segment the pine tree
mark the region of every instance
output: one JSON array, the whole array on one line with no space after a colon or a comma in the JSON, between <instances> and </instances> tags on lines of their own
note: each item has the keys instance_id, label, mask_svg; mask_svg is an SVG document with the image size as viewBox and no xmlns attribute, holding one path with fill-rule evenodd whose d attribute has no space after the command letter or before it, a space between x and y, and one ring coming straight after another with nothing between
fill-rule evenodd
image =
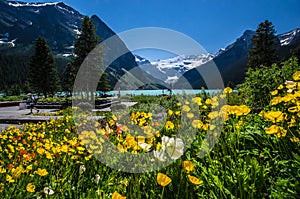
<instances>
[{"instance_id":1,"label":"pine tree","mask_svg":"<svg viewBox=\"0 0 300 199\"><path fill-rule=\"evenodd\" d=\"M260 23L253 38L252 42L253 46L250 50L248 56L248 67L257 68L261 66L262 65L269 67L274 63L277 63L279 60L277 54L277 48L279 45L279 41L277 37L275 35L276 32L273 25L270 21L266 20L264 22Z\"/></svg>"},{"instance_id":2,"label":"pine tree","mask_svg":"<svg viewBox=\"0 0 300 199\"><path fill-rule=\"evenodd\" d=\"M298 46L297 48L293 49L292 54L292 56L296 57L300 62L300 47Z\"/></svg>"},{"instance_id":3,"label":"pine tree","mask_svg":"<svg viewBox=\"0 0 300 199\"><path fill-rule=\"evenodd\" d=\"M64 91L72 92L70 91L72 91L72 87L74 83L76 72L75 74L74 68L71 61L67 64L67 66L63 74L63 87Z\"/></svg>"},{"instance_id":4,"label":"pine tree","mask_svg":"<svg viewBox=\"0 0 300 199\"><path fill-rule=\"evenodd\" d=\"M111 87L108 80L108 76L107 72L104 72L101 77L97 87L97 90L102 92L105 93L111 90Z\"/></svg>"},{"instance_id":5,"label":"pine tree","mask_svg":"<svg viewBox=\"0 0 300 199\"><path fill-rule=\"evenodd\" d=\"M90 53L98 44L101 40L96 33L96 28L93 24L93 22L89 17L85 16L82 21L82 25L80 29L80 33L77 38L74 45L74 50L73 52L75 56L74 57L69 63L64 73L64 83L67 90L67 91L71 91L78 71L83 62ZM86 78L88 78L92 75L96 75L94 74L86 74ZM88 87L88 85L81 85L84 86ZM91 71L87 71L87 72L91 73ZM100 67L101 63L99 63Z\"/></svg>"},{"instance_id":6,"label":"pine tree","mask_svg":"<svg viewBox=\"0 0 300 199\"><path fill-rule=\"evenodd\" d=\"M59 80L58 76L54 62L54 59L52 54L50 54L50 49L47 43L44 38L40 37L36 40L35 45L35 52L33 56L31 57L29 65L29 78L30 86L33 90L34 92L41 93L46 96L50 93L53 94L58 90L59 86Z\"/></svg>"}]
</instances>

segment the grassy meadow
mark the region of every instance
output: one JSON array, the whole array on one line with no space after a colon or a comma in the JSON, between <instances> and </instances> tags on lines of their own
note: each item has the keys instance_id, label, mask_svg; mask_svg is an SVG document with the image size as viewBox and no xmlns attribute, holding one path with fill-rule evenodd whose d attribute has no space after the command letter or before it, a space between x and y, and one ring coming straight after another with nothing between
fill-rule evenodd
<instances>
[{"instance_id":1,"label":"grassy meadow","mask_svg":"<svg viewBox=\"0 0 300 199\"><path fill-rule=\"evenodd\" d=\"M132 99L140 103L125 111L114 111L107 113L105 119L97 121L87 119L88 115L80 113L79 109L69 108L58 113L64 117L43 123L27 124L21 129L10 127L0 133L0 198L7 198L132 198L257 198L297 198L300 194L300 153L299 149L300 95L300 72L295 72L288 82L280 84L270 94L271 102L260 110L254 109L244 104L244 99L228 87L214 97L204 94L180 99L176 96L159 96L155 97L137 96ZM126 158L146 154L149 158L131 168L126 168L122 162L131 161ZM119 156L107 150L112 145ZM159 165L156 170L151 164Z\"/></svg>"}]
</instances>

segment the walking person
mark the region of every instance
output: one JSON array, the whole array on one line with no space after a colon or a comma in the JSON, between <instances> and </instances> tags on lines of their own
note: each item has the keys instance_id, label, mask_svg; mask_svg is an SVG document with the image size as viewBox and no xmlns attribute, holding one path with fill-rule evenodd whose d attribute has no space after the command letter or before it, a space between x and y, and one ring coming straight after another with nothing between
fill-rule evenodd
<instances>
[{"instance_id":1,"label":"walking person","mask_svg":"<svg viewBox=\"0 0 300 199\"><path fill-rule=\"evenodd\" d=\"M35 106L37 102L38 98L36 95L36 97L32 97L34 96L30 93L28 94L29 98L28 97L27 102L29 102L30 112L29 114L33 114L33 109L35 109L38 114L39 112L39 111Z\"/></svg>"}]
</instances>

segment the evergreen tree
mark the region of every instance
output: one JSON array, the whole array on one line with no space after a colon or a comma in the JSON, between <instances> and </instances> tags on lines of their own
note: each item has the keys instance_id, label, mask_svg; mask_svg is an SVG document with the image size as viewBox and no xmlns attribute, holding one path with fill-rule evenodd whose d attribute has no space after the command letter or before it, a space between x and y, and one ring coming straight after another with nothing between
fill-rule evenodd
<instances>
[{"instance_id":1,"label":"evergreen tree","mask_svg":"<svg viewBox=\"0 0 300 199\"><path fill-rule=\"evenodd\" d=\"M67 65L67 66L63 74L63 90L65 91L72 92L72 87L74 83L76 72L75 74L74 68L71 62L70 61Z\"/></svg>"},{"instance_id":2,"label":"evergreen tree","mask_svg":"<svg viewBox=\"0 0 300 199\"><path fill-rule=\"evenodd\" d=\"M85 16L82 21L82 25L80 29L80 33L77 38L74 45L74 50L73 52L75 56L74 57L69 63L64 73L64 83L67 91L71 91L78 71L81 65L85 59L89 54L98 44L101 40L97 35L95 31L96 31L96 27L93 24L93 22L89 17ZM92 76L95 76L95 74L91 74L92 72L90 71L86 71L90 74L86 74L86 78L88 78ZM84 86L88 87L88 85L81 85ZM99 63L100 67L101 63Z\"/></svg>"},{"instance_id":3,"label":"evergreen tree","mask_svg":"<svg viewBox=\"0 0 300 199\"><path fill-rule=\"evenodd\" d=\"M300 59L300 47L298 46L297 48L293 49L292 54L292 56L296 57L299 61Z\"/></svg>"},{"instance_id":4,"label":"evergreen tree","mask_svg":"<svg viewBox=\"0 0 300 199\"><path fill-rule=\"evenodd\" d=\"M277 63L279 60L276 52L279 45L279 41L277 37L275 35L276 32L273 25L270 21L266 20L264 22L260 23L253 38L252 42L253 46L250 50L248 56L248 67L257 68L261 66L262 65L269 67L274 63Z\"/></svg>"},{"instance_id":5,"label":"evergreen tree","mask_svg":"<svg viewBox=\"0 0 300 199\"><path fill-rule=\"evenodd\" d=\"M297 58L292 57L288 60L279 64L273 64L269 67L265 66L262 66L258 68L248 68L247 75L243 83L238 86L239 93L244 100L244 103L259 111L269 104L272 97L270 93L278 88L278 85L283 84L286 80L290 80L294 72L300 70L300 66L299 66Z\"/></svg>"},{"instance_id":6,"label":"evergreen tree","mask_svg":"<svg viewBox=\"0 0 300 199\"><path fill-rule=\"evenodd\" d=\"M59 86L59 79L57 73L56 67L55 67L53 55L50 54L50 49L47 43L44 38L40 37L36 40L35 45L35 52L33 56L31 57L29 65L29 78L30 86L33 90L34 92L41 93L46 96L50 93L53 94L58 90Z\"/></svg>"},{"instance_id":7,"label":"evergreen tree","mask_svg":"<svg viewBox=\"0 0 300 199\"><path fill-rule=\"evenodd\" d=\"M23 85L22 90L24 93L30 93L32 89L30 88L30 84L28 80L26 81L25 82Z\"/></svg>"},{"instance_id":8,"label":"evergreen tree","mask_svg":"<svg viewBox=\"0 0 300 199\"><path fill-rule=\"evenodd\" d=\"M108 76L107 72L104 72L101 77L97 87L97 90L105 93L111 90L111 87L108 80Z\"/></svg>"}]
</instances>

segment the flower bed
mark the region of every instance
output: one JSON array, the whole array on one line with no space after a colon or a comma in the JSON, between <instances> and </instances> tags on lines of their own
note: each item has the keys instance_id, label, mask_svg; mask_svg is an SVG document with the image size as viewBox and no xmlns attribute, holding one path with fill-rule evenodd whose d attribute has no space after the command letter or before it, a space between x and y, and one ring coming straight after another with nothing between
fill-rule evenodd
<instances>
[{"instance_id":1,"label":"flower bed","mask_svg":"<svg viewBox=\"0 0 300 199\"><path fill-rule=\"evenodd\" d=\"M296 198L300 193L300 180L299 169L300 163L299 136L299 73L295 73L293 82L281 85L272 93L273 97L270 106L265 107L263 112L259 114L251 112L250 108L242 104L229 104L223 103L226 98L230 100L232 90L227 88L218 96L199 95L182 102L173 97L167 99L161 98L148 104L139 103L136 107L130 109L130 114L120 111L109 113L104 121L96 121L88 120L88 115L76 114L72 115L71 109L60 113L65 116L59 119L37 124L26 124L22 130L12 127L2 132L0 136L0 198L7 198L35 197L42 198L181 198ZM145 155L149 158L137 163L135 167L126 168L123 163L133 164L136 156ZM148 171L139 173L122 172L126 171ZM110 147L116 151L109 151ZM164 166L155 168L160 164Z\"/></svg>"}]
</instances>

